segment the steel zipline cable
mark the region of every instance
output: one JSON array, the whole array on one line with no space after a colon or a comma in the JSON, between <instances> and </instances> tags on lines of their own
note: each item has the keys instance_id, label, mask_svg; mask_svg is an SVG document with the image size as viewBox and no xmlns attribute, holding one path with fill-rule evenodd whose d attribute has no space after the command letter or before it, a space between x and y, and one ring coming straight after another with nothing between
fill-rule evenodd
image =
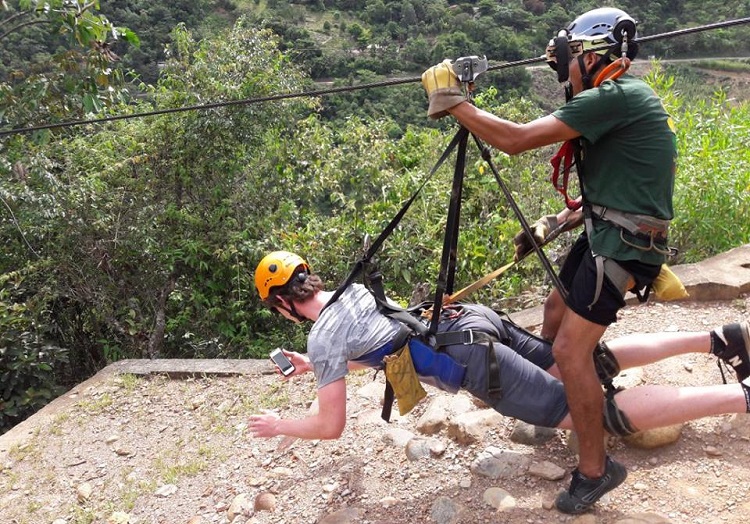
<instances>
[{"instance_id":1,"label":"steel zipline cable","mask_svg":"<svg viewBox=\"0 0 750 524\"><path fill-rule=\"evenodd\" d=\"M0 137L44 130L110 122L120 120L139 118L183 112L203 110L241 105L250 105L259 103L305 97L318 97L337 93L412 83L421 81L421 76L394 79L352 86L345 86L293 93L279 94L262 97L219 102L170 108L138 113L115 115L107 117L77 120L6 130L0 130ZM639 44L701 32L731 27L750 23L750 17L742 18L688 28L638 38L633 41ZM499 70L529 65L546 61L546 56L542 56L503 63L487 67L488 71ZM592 51L606 49L608 45L590 49Z\"/></svg>"}]
</instances>

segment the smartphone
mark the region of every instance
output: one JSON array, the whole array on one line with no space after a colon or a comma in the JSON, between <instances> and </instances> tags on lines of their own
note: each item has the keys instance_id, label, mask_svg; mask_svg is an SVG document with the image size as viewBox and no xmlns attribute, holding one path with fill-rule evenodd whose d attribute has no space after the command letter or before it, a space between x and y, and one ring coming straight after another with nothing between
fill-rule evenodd
<instances>
[{"instance_id":1,"label":"smartphone","mask_svg":"<svg viewBox=\"0 0 750 524\"><path fill-rule=\"evenodd\" d=\"M270 357L274 364L278 366L281 371L282 375L287 376L294 372L295 368L294 366L285 354L284 354L280 348L276 348L271 352Z\"/></svg>"}]
</instances>

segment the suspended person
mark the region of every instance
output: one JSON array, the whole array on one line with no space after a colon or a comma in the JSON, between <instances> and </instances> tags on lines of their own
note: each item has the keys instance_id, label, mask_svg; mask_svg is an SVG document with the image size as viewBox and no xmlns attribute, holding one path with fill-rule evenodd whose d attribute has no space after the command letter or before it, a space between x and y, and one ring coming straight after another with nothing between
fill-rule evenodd
<instances>
[{"instance_id":1,"label":"suspended person","mask_svg":"<svg viewBox=\"0 0 750 524\"><path fill-rule=\"evenodd\" d=\"M307 355L284 351L296 369L288 376L293 377L312 371L317 381L318 413L301 419L285 419L272 412L250 416L249 429L255 437L273 437L281 435L309 439L337 439L346 425L346 375L351 369L383 368L383 361L406 344L419 369L418 353L425 350L417 339L403 338L404 324L380 312L374 297L365 286L355 283L345 288L338 300L331 302L334 292L326 291L319 276L311 272L306 261L294 253L279 251L268 254L258 265L255 274L256 287L264 305L294 322L312 321L307 340ZM451 392L464 389L502 414L536 425L573 430L569 406L551 344L504 319L487 307L475 304L445 307L438 334L458 341L441 348L442 353L464 372L456 383L454 369L448 365L434 367L417 378ZM734 365L740 383L697 387L639 386L599 401L598 417L612 435L623 435L712 415L750 412L750 370L748 321L723 326L709 332L636 335L621 338L602 345L596 356L596 368L603 378L611 378L619 369L642 365L675 355L693 352L714 354Z\"/></svg>"},{"instance_id":2,"label":"suspended person","mask_svg":"<svg viewBox=\"0 0 750 524\"><path fill-rule=\"evenodd\" d=\"M605 454L601 410L603 392L590 357L608 326L616 321L617 311L625 305L623 297L628 290L642 291L656 279L669 251L667 244L668 223L673 217L672 199L676 156L676 141L672 121L655 92L641 80L624 73L616 79L606 79L623 73L637 53L635 20L617 8L598 8L579 16L550 41L546 54L548 64L557 72L559 81L564 81L567 103L549 115L526 123L513 123L474 107L462 94L461 85L448 60L425 71L421 78L429 98L428 116L436 119L449 114L472 133L495 148L512 155L554 143L570 141L578 149L577 162L586 227L569 252L559 275L567 294L563 299L559 291L553 291L549 307L545 309L545 335L555 339L552 349L566 392L570 413L581 444L578 467L574 472L569 490L556 499L558 510L573 514L582 512L627 478L626 468Z\"/></svg>"}]
</instances>

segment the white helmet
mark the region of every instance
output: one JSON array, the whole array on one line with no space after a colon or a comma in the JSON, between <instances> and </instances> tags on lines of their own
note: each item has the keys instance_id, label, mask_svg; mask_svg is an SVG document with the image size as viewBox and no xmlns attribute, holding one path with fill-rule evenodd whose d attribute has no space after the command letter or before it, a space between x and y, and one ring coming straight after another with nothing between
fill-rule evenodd
<instances>
[{"instance_id":1,"label":"white helmet","mask_svg":"<svg viewBox=\"0 0 750 524\"><path fill-rule=\"evenodd\" d=\"M551 68L558 72L558 80L562 82L567 80L567 67L570 60L589 51L597 53L609 62L614 61L622 55L624 41L626 45L626 56L632 60L637 55L638 47L634 40L637 36L635 20L622 10L616 8L604 7L589 11L579 16L564 29L559 31L557 37L550 40L546 52L546 59Z\"/></svg>"}]
</instances>

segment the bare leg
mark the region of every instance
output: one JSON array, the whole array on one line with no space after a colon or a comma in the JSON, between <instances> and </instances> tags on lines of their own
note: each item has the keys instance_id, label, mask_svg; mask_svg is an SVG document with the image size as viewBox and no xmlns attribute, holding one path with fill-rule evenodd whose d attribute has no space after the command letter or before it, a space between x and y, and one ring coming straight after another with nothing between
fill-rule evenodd
<instances>
[{"instance_id":1,"label":"bare leg","mask_svg":"<svg viewBox=\"0 0 750 524\"><path fill-rule=\"evenodd\" d=\"M555 339L561 323L566 307L563 299L557 290L553 289L546 299L544 304L543 321L540 336L551 341Z\"/></svg>"},{"instance_id":2,"label":"bare leg","mask_svg":"<svg viewBox=\"0 0 750 524\"><path fill-rule=\"evenodd\" d=\"M635 334L622 337L607 342L607 346L614 354L621 368L625 369L644 365L677 355L692 353L703 353L708 354L710 349L710 336L708 331L704 332L678 332L643 334Z\"/></svg>"},{"instance_id":3,"label":"bare leg","mask_svg":"<svg viewBox=\"0 0 750 524\"><path fill-rule=\"evenodd\" d=\"M617 404L627 415L634 426L640 431L676 424L704 417L732 413L746 413L747 407L742 384L721 385L690 387L674 387L653 385L636 387L623 391L616 396ZM572 419L568 414L558 427L562 429L573 429Z\"/></svg>"},{"instance_id":4,"label":"bare leg","mask_svg":"<svg viewBox=\"0 0 750 524\"><path fill-rule=\"evenodd\" d=\"M627 369L642 366L674 356L691 353L703 353L708 354L710 349L710 337L709 332L668 332L645 334L631 334L607 342L607 346L614 354L621 369ZM545 371L557 378L561 378L558 366L555 364Z\"/></svg>"},{"instance_id":5,"label":"bare leg","mask_svg":"<svg viewBox=\"0 0 750 524\"><path fill-rule=\"evenodd\" d=\"M567 308L552 349L565 389L571 417L579 440L579 463L578 470L588 478L597 478L604 474L605 451L603 441L604 433L602 415L603 395L600 382L596 373L592 356L594 347L607 328L589 321Z\"/></svg>"}]
</instances>

